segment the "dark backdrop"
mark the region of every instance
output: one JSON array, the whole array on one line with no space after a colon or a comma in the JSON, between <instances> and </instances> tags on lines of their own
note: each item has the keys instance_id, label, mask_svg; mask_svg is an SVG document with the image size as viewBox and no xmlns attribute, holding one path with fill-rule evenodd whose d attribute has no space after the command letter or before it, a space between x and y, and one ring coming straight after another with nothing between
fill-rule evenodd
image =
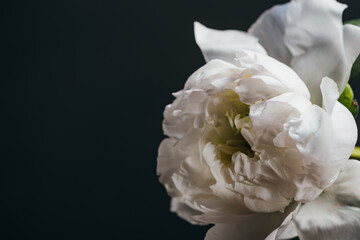
<instances>
[{"instance_id":1,"label":"dark backdrop","mask_svg":"<svg viewBox=\"0 0 360 240\"><path fill-rule=\"evenodd\" d=\"M0 239L202 239L208 227L193 226L169 212L169 199L164 188L158 181L155 171L158 144L164 138L161 127L163 107L172 101L171 93L181 89L188 76L205 62L195 43L193 33L193 21L197 20L213 28L246 30L264 10L277 3L287 2L258 0L186 1L51 1L2 1L0 6L1 16L1 56L3 60L1 67L1 123L0 134L1 154L0 229ZM344 20L360 17L359 2L346 0L350 8L345 11ZM360 94L360 85L354 87Z\"/></svg>"}]
</instances>

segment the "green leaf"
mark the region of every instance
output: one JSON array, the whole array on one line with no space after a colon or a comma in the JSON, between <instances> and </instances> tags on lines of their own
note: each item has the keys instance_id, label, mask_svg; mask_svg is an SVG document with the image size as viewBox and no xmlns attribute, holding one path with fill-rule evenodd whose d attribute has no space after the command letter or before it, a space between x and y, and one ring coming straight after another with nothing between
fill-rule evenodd
<instances>
[{"instance_id":1,"label":"green leaf","mask_svg":"<svg viewBox=\"0 0 360 240\"><path fill-rule=\"evenodd\" d=\"M338 99L338 101L344 105L353 115L355 118L357 115L359 110L359 106L356 99L354 99L354 94L352 89L350 85L348 84L347 84L344 90Z\"/></svg>"},{"instance_id":2,"label":"green leaf","mask_svg":"<svg viewBox=\"0 0 360 240\"><path fill-rule=\"evenodd\" d=\"M358 56L358 57L354 63L352 68L351 73L349 80L349 82L350 82L357 78L360 74L360 56ZM360 27L360 19L355 19L350 21L349 21L344 24L352 24Z\"/></svg>"}]
</instances>

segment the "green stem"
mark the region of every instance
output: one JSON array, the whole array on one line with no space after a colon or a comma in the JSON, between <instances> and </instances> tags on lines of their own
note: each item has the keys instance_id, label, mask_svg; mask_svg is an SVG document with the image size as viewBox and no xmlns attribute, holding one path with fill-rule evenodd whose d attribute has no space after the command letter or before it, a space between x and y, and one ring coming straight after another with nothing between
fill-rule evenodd
<instances>
[{"instance_id":1,"label":"green stem","mask_svg":"<svg viewBox=\"0 0 360 240\"><path fill-rule=\"evenodd\" d=\"M360 159L360 147L356 146L353 151L351 155L352 158Z\"/></svg>"}]
</instances>

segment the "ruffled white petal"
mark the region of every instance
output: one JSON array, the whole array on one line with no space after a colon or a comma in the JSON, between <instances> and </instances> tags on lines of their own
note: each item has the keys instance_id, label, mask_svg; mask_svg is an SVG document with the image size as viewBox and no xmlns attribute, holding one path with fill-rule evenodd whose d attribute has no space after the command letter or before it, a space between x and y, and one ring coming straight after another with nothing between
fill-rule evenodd
<instances>
[{"instance_id":1,"label":"ruffled white petal","mask_svg":"<svg viewBox=\"0 0 360 240\"><path fill-rule=\"evenodd\" d=\"M249 28L248 32L252 35L256 36L259 40L260 44L264 47L269 55L285 64L290 65L291 60L291 56L290 52L284 43L284 39L286 22L286 16L288 4L274 6L268 10L263 13L253 25Z\"/></svg>"},{"instance_id":2,"label":"ruffled white petal","mask_svg":"<svg viewBox=\"0 0 360 240\"><path fill-rule=\"evenodd\" d=\"M181 163L180 170L172 175L172 180L177 189L181 194L182 198L185 200L192 201L197 198L197 196L201 195L205 195L212 194L210 188L215 182L214 178L213 178L207 165L200 161L200 156L196 154L191 154L194 156L189 156Z\"/></svg>"},{"instance_id":3,"label":"ruffled white petal","mask_svg":"<svg viewBox=\"0 0 360 240\"><path fill-rule=\"evenodd\" d=\"M185 136L189 130L202 124L195 120L202 117L203 107L205 103L206 98L206 94L203 90L197 89L195 90L184 90L179 92L175 94L177 97L172 104L167 105L164 111L163 132L168 136L174 138L179 139ZM193 104L193 101L197 101L199 104Z\"/></svg>"},{"instance_id":4,"label":"ruffled white petal","mask_svg":"<svg viewBox=\"0 0 360 240\"><path fill-rule=\"evenodd\" d=\"M215 146L211 143L207 143L203 150L204 159L210 167L211 171L217 182L211 188L216 195L237 207L235 211L242 214L252 212L271 212L285 209L292 200L291 192L291 188L281 179L277 175L265 162L258 162L253 159L248 158L246 155L239 152L233 155L232 164L234 165L233 170L229 171L229 169L222 164L220 160L216 158Z\"/></svg>"},{"instance_id":5,"label":"ruffled white petal","mask_svg":"<svg viewBox=\"0 0 360 240\"><path fill-rule=\"evenodd\" d=\"M213 94L222 90L231 82L237 79L240 79L244 70L244 69L238 67L234 65L224 61L216 59L218 60L212 60L196 71L189 77L185 85L184 90L195 90L200 89L204 90L209 93Z\"/></svg>"},{"instance_id":6,"label":"ruffled white petal","mask_svg":"<svg viewBox=\"0 0 360 240\"><path fill-rule=\"evenodd\" d=\"M276 6L265 12L249 30L249 32L257 37L270 55L285 63L295 70L301 78L307 85L311 93L312 102L321 105L321 98L320 85L322 78L327 76L333 79L337 83L340 93L344 89L350 75L350 71L353 63L360 51L360 46L358 43L360 40L360 27L342 25L342 13L346 6L333 0L294 0L287 4Z\"/></svg>"},{"instance_id":7,"label":"ruffled white petal","mask_svg":"<svg viewBox=\"0 0 360 240\"><path fill-rule=\"evenodd\" d=\"M301 240L308 240L317 239L322 240L335 239L354 240L359 238L360 234L360 173L360 161L349 160L334 184L323 192L317 199L302 206L298 214L295 218L295 224Z\"/></svg>"},{"instance_id":8,"label":"ruffled white petal","mask_svg":"<svg viewBox=\"0 0 360 240\"><path fill-rule=\"evenodd\" d=\"M322 105L323 109L330 115L332 115L332 112L334 107L336 103L338 98L339 98L339 94L338 89L336 84L332 79L325 77L322 81L320 85L321 90L322 94L322 100L323 98Z\"/></svg>"},{"instance_id":9,"label":"ruffled white petal","mask_svg":"<svg viewBox=\"0 0 360 240\"><path fill-rule=\"evenodd\" d=\"M340 169L341 168L332 168L328 165L329 147L331 145L333 138L331 120L328 114L322 109L316 105L314 105L302 114L300 118L294 119L288 122L286 127L288 130L290 138L296 142L296 148L301 153L303 164L303 172L294 179L296 185L298 189L295 200L303 202L310 201L317 197L326 186L331 183L332 179L336 176Z\"/></svg>"},{"instance_id":10,"label":"ruffled white petal","mask_svg":"<svg viewBox=\"0 0 360 240\"><path fill-rule=\"evenodd\" d=\"M334 137L332 143L329 147L330 151L329 158L326 164L329 170L327 173L330 175L333 174L332 182L330 181L328 186L334 181L336 177L335 172L345 164L349 158L354 148L355 144L357 140L357 128L356 123L352 115L347 108L340 103L336 102L331 116L333 133Z\"/></svg>"},{"instance_id":11,"label":"ruffled white petal","mask_svg":"<svg viewBox=\"0 0 360 240\"><path fill-rule=\"evenodd\" d=\"M247 68L248 78L241 80L235 90L238 94L242 102L247 103L253 103L262 100L266 100L268 99L286 92L291 92L298 93L309 99L310 98L310 94L306 86L292 69L291 69L284 64L268 56L254 52L242 50L238 54L236 61L238 66L245 68Z\"/></svg>"},{"instance_id":12,"label":"ruffled white petal","mask_svg":"<svg viewBox=\"0 0 360 240\"><path fill-rule=\"evenodd\" d=\"M281 234L278 238L280 240L290 239L294 238L298 236L297 230L295 226L294 221L291 221L284 231Z\"/></svg>"},{"instance_id":13,"label":"ruffled white petal","mask_svg":"<svg viewBox=\"0 0 360 240\"><path fill-rule=\"evenodd\" d=\"M357 140L357 128L356 123L352 115L349 110L336 100L338 93L336 93L336 88L334 84L331 79L324 78L321 84L324 106L326 112L330 115L332 127L333 137L331 145L327 147L331 150L330 151L328 159L324 162L322 167L326 167L327 171L321 174L326 178L331 179L327 183L323 182L323 187L327 187L331 185L336 178L338 170L342 168L349 158L354 148L355 144Z\"/></svg>"},{"instance_id":14,"label":"ruffled white petal","mask_svg":"<svg viewBox=\"0 0 360 240\"><path fill-rule=\"evenodd\" d=\"M168 138L165 138L161 143L159 147L158 154L157 162L158 162L156 171L158 176L160 174L159 181L166 187L167 191L170 196L176 196L178 193L178 191L174 185L173 181L171 179L173 173L178 171L183 160L186 156L186 154L173 147L175 146L176 140Z\"/></svg>"},{"instance_id":15,"label":"ruffled white petal","mask_svg":"<svg viewBox=\"0 0 360 240\"><path fill-rule=\"evenodd\" d=\"M171 199L171 206L170 210L171 212L175 212L178 216L191 223L192 224L203 225L207 225L206 223L202 222L196 220L196 216L202 214L201 212L197 211L183 203L179 197L175 197Z\"/></svg>"},{"instance_id":16,"label":"ruffled white petal","mask_svg":"<svg viewBox=\"0 0 360 240\"><path fill-rule=\"evenodd\" d=\"M241 153L235 153L233 157L234 170L236 181L234 186L234 190L244 196L244 204L246 207L254 212L266 212L283 211L289 204L292 200L293 189L282 179L274 171L271 167L267 165L267 162L260 160L256 161Z\"/></svg>"},{"instance_id":17,"label":"ruffled white petal","mask_svg":"<svg viewBox=\"0 0 360 240\"><path fill-rule=\"evenodd\" d=\"M279 212L264 214L256 214L239 216L237 220L234 219L234 223L221 224L217 224L208 231L206 235L205 240L237 240L241 239L264 240L262 239L270 240L274 240L284 231L287 226L291 221L295 213L297 212L299 204L295 202L288 206L284 213Z\"/></svg>"},{"instance_id":18,"label":"ruffled white petal","mask_svg":"<svg viewBox=\"0 0 360 240\"><path fill-rule=\"evenodd\" d=\"M262 46L259 43L257 38L245 32L234 30L228 30L224 31L216 30L208 28L201 24L195 21L194 25L195 39L203 54L206 61L207 62L213 59L220 59L228 62L233 63L236 56L236 52L241 49L245 49L255 51L266 55L266 52Z\"/></svg>"},{"instance_id":19,"label":"ruffled white petal","mask_svg":"<svg viewBox=\"0 0 360 240\"><path fill-rule=\"evenodd\" d=\"M360 54L360 48L359 44L360 34L360 27L350 24L346 24L343 29L344 41L345 51L345 55L347 58L349 64L352 64Z\"/></svg>"},{"instance_id":20,"label":"ruffled white petal","mask_svg":"<svg viewBox=\"0 0 360 240\"><path fill-rule=\"evenodd\" d=\"M316 105L312 105L304 96L294 93L286 93L263 102L258 102L250 107L250 117L253 127L249 129L242 129L242 133L254 151L259 151L261 160L270 159L269 163L273 169L282 179L293 182L297 189L295 196L296 201L306 202L314 199L327 187L333 183L344 163L350 155L356 141L357 131L355 122L349 111L336 101L338 95L336 86L331 79L324 79L322 86L325 110Z\"/></svg>"}]
</instances>

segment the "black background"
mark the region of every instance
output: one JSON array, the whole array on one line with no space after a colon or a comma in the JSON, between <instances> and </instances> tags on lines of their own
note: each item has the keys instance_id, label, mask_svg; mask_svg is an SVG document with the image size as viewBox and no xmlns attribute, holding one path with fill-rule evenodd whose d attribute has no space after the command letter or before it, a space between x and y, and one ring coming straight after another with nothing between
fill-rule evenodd
<instances>
[{"instance_id":1,"label":"black background","mask_svg":"<svg viewBox=\"0 0 360 240\"><path fill-rule=\"evenodd\" d=\"M0 6L1 16L1 55L3 59L1 74L1 125L0 132L1 150L0 239L121 239L202 239L208 227L192 226L169 211L169 199L155 172L158 145L164 137L161 130L162 114L165 105L173 100L171 93L181 89L190 74L205 63L192 34L195 20L213 28L246 30L264 10L281 1L252 0L192 1L45 1L2 1ZM344 21L360 17L359 1L345 1L349 6L344 15ZM356 96L360 95L360 83L355 83Z\"/></svg>"}]
</instances>

